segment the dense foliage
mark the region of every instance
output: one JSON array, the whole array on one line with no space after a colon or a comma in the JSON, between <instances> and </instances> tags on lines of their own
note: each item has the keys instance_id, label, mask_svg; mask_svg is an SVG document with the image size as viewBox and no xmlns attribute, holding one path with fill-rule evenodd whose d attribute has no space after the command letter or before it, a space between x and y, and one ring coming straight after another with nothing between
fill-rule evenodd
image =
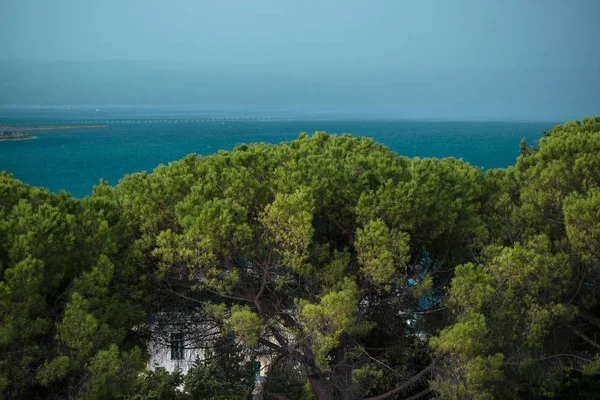
<instances>
[{"instance_id":1,"label":"dense foliage","mask_svg":"<svg viewBox=\"0 0 600 400\"><path fill-rule=\"evenodd\" d=\"M114 188L102 181L90 197L79 200L22 184L8 175L0 174L0 398L247 399L253 391L266 399L386 399L438 397L452 399L587 397L599 390L600 344L596 340L600 325L600 116L556 126L532 148L522 141L516 166L485 172L457 159L411 159L399 156L369 139L318 133L279 145L253 144L205 157L192 155L151 172L126 176ZM187 375L146 370L147 342L164 316L177 320L200 347L210 347ZM270 360L267 381L255 389L253 359Z\"/></svg>"}]
</instances>

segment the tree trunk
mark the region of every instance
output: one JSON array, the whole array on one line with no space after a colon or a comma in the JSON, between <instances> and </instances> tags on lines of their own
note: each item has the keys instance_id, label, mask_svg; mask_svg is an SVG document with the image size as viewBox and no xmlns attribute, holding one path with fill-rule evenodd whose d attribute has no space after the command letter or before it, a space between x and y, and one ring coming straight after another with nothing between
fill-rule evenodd
<instances>
[{"instance_id":1,"label":"tree trunk","mask_svg":"<svg viewBox=\"0 0 600 400\"><path fill-rule=\"evenodd\" d=\"M325 379L322 374L318 373L314 373L310 375L309 374L308 379L316 396L317 400L333 400L333 396L331 388L329 384Z\"/></svg>"},{"instance_id":2,"label":"tree trunk","mask_svg":"<svg viewBox=\"0 0 600 400\"><path fill-rule=\"evenodd\" d=\"M335 384L337 397L340 400L353 400L356 398L355 393L355 388L352 379L352 367L344 362L346 355L345 340L343 337L337 350L336 355L336 362L337 366L333 371L335 375L333 378L333 383Z\"/></svg>"}]
</instances>

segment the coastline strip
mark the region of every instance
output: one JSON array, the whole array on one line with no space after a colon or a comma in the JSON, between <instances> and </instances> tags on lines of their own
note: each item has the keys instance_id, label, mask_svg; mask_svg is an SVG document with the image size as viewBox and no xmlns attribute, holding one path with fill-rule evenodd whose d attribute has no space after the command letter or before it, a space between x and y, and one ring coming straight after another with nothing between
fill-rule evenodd
<instances>
[{"instance_id":1,"label":"coastline strip","mask_svg":"<svg viewBox=\"0 0 600 400\"><path fill-rule=\"evenodd\" d=\"M0 126L0 132L4 131L21 132L49 131L64 130L73 130L96 129L102 129L109 128L109 125L84 125L80 126L78 125L56 126L8 126Z\"/></svg>"},{"instance_id":2,"label":"coastline strip","mask_svg":"<svg viewBox=\"0 0 600 400\"><path fill-rule=\"evenodd\" d=\"M20 141L27 140L31 140L39 138L36 136L27 136L25 137L21 137L13 138L7 139L9 138L4 138L0 137L0 142Z\"/></svg>"}]
</instances>

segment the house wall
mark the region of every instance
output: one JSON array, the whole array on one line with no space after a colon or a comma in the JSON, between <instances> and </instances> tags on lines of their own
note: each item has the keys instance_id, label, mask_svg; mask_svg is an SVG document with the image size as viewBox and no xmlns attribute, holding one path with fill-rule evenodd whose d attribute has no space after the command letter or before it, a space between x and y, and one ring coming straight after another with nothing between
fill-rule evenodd
<instances>
[{"instance_id":1,"label":"house wall","mask_svg":"<svg viewBox=\"0 0 600 400\"><path fill-rule=\"evenodd\" d=\"M171 348L170 344L161 342L150 342L148 348L149 358L147 364L147 368L153 371L159 368L163 368L169 372L172 372L178 369L179 370L186 374L193 365L197 358L202 359L204 358L204 351L201 349L190 348L189 343L184 340L184 358L179 360L171 358Z\"/></svg>"},{"instance_id":2,"label":"house wall","mask_svg":"<svg viewBox=\"0 0 600 400\"><path fill-rule=\"evenodd\" d=\"M178 328L166 322L161 324L155 323L151 325L153 334L148 344L148 354L147 369L153 371L162 368L171 373L178 370L185 374L192 368L196 360L203 360L205 357L205 351L202 347L211 344L211 340L204 342L199 342L190 336L184 336L183 343L183 355L182 359L172 359L172 353L171 344L169 340L173 333L183 332ZM269 355L260 354L260 351L250 351L247 354L246 362L255 359L261 364L260 370L255 378L256 387L260 388L265 379L273 358ZM192 331L198 331L211 332L210 328L204 327L196 321L191 321L185 326L188 334ZM157 316L157 320L170 321L178 321L177 316L171 316L168 314L162 314Z\"/></svg>"}]
</instances>

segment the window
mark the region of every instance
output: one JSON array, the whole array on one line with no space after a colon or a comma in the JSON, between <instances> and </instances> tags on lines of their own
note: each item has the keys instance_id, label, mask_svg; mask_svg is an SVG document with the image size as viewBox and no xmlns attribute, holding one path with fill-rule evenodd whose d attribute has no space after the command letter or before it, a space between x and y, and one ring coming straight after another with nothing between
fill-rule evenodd
<instances>
[{"instance_id":1,"label":"window","mask_svg":"<svg viewBox=\"0 0 600 400\"><path fill-rule=\"evenodd\" d=\"M172 333L170 342L171 346L171 360L184 360L184 337L183 333Z\"/></svg>"}]
</instances>

